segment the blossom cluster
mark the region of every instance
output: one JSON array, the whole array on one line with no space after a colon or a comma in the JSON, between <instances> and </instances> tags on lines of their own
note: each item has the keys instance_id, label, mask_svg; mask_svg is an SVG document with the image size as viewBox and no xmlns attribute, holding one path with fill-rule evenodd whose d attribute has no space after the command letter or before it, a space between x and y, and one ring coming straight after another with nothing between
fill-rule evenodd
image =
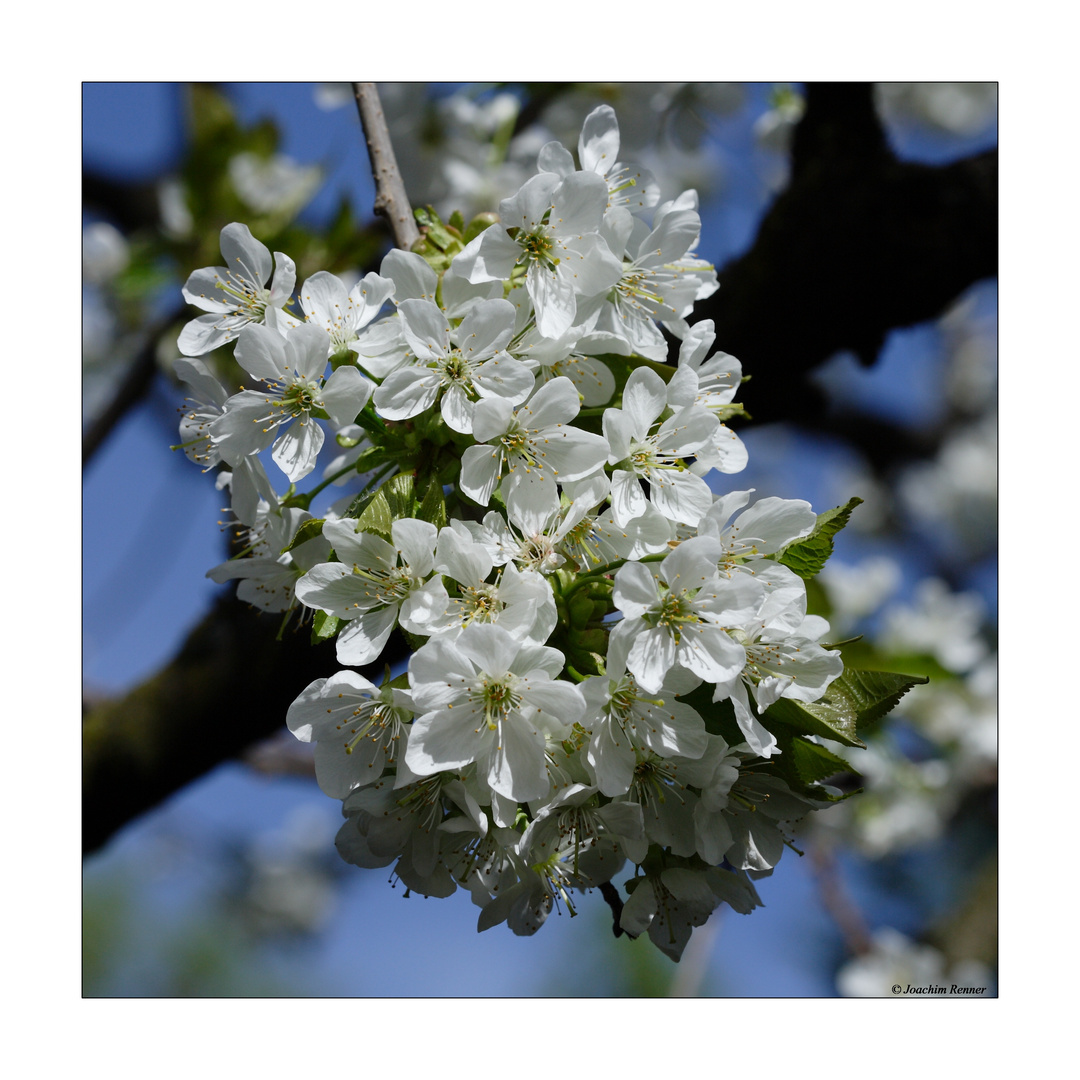
<instances>
[{"instance_id":1,"label":"blossom cluster","mask_svg":"<svg viewBox=\"0 0 1080 1080\"><path fill-rule=\"evenodd\" d=\"M297 285L293 260L268 250L240 223L221 230L222 266L193 272L183 295L205 313L183 328L176 370L194 394L181 421L182 446L193 462L220 470L242 538L238 555L208 573L216 581L239 580L238 597L265 610L310 618L315 640L334 639L339 670L306 686L288 709L287 724L298 740L313 743L318 783L344 806L338 851L361 868L390 866L409 890L436 897L467 889L480 909L480 930L505 921L516 934L533 934L559 904L574 914L575 893L603 886L621 932L648 935L673 959L721 901L744 914L760 903L752 879L771 871L790 841L789 825L824 801L774 768L784 749L769 709L779 702L816 703L844 670L824 620L808 613L805 581L781 557L819 528L808 502L715 490L747 464L746 447L726 422L739 413L740 362L715 348L711 322L689 323L694 303L718 289L715 270L694 254L702 226L693 190L664 203L650 173L620 160L615 113L603 105L586 118L575 156L558 142L542 147L536 173L485 219L440 228L453 241L445 258L394 249L352 288L324 271ZM200 357L229 343L254 385L230 395ZM411 647L406 671L378 686L356 670L379 662L395 632ZM295 486L313 472L330 431L338 453L315 488L299 494ZM330 486L354 485L315 518L311 499ZM622 908L611 880L629 863L635 867ZM290 483L281 494L266 473L264 450ZM672 365L664 331L680 345Z\"/></svg>"}]
</instances>

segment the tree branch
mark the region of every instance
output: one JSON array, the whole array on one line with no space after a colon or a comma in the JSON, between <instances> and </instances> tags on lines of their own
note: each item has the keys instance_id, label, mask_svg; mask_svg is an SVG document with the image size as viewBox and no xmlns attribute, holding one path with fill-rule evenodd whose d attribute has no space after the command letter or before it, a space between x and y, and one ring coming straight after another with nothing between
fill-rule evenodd
<instances>
[{"instance_id":1,"label":"tree branch","mask_svg":"<svg viewBox=\"0 0 1080 1080\"><path fill-rule=\"evenodd\" d=\"M409 251L419 239L419 232L412 215L412 210L398 166L375 83L352 83L367 144L372 171L376 184L375 213L387 219L391 227L396 246Z\"/></svg>"},{"instance_id":2,"label":"tree branch","mask_svg":"<svg viewBox=\"0 0 1080 1080\"><path fill-rule=\"evenodd\" d=\"M817 839L810 846L810 856L822 904L842 934L849 952L854 956L864 955L872 949L871 935L861 912L851 899L843 885L841 874L829 841Z\"/></svg>"},{"instance_id":3,"label":"tree branch","mask_svg":"<svg viewBox=\"0 0 1080 1080\"><path fill-rule=\"evenodd\" d=\"M807 379L811 370L839 351L851 350L868 366L874 362L889 330L938 317L969 285L997 274L997 156L993 151L940 167L901 161L889 150L873 109L870 84L815 84L807 88L807 112L794 133L792 179L766 214L751 250L719 270L720 291L695 307L694 317L714 319L718 346L738 357L753 378L739 396L756 422L793 420L826 432L831 424L822 392Z\"/></svg>"},{"instance_id":4,"label":"tree branch","mask_svg":"<svg viewBox=\"0 0 1080 1080\"><path fill-rule=\"evenodd\" d=\"M144 397L152 385L157 368L156 358L158 346L162 337L182 316L183 310L178 308L150 330L145 344L131 363L127 372L123 377L111 401L89 426L82 439L82 464L84 468L117 424L122 419L129 409Z\"/></svg>"},{"instance_id":5,"label":"tree branch","mask_svg":"<svg viewBox=\"0 0 1080 1080\"><path fill-rule=\"evenodd\" d=\"M288 631L276 641L281 615L264 615L232 597L223 597L191 634L177 657L155 676L123 698L90 709L83 721L83 853L96 851L119 828L224 761L240 756L250 745L282 731L286 707L309 683L333 670L332 648L310 646L307 628ZM386 662L393 662L393 649L404 655L404 644L391 638L391 652L363 672L377 682Z\"/></svg>"}]
</instances>

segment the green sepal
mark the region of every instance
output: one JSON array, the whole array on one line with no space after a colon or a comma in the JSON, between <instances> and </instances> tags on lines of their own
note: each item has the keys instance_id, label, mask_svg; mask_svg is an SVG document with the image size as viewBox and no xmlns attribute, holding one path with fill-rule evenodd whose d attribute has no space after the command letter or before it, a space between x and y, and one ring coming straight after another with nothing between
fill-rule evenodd
<instances>
[{"instance_id":1,"label":"green sepal","mask_svg":"<svg viewBox=\"0 0 1080 1080\"><path fill-rule=\"evenodd\" d=\"M791 543L777 555L775 560L788 567L806 581L817 575L833 552L835 534L846 526L855 507L864 501L858 496L850 498L845 505L819 514L813 531L807 536Z\"/></svg>"},{"instance_id":2,"label":"green sepal","mask_svg":"<svg viewBox=\"0 0 1080 1080\"><path fill-rule=\"evenodd\" d=\"M493 212L483 212L473 217L468 224L463 233L463 239L466 245L478 236L490 226L497 223L499 219L497 214Z\"/></svg>"},{"instance_id":3,"label":"green sepal","mask_svg":"<svg viewBox=\"0 0 1080 1080\"><path fill-rule=\"evenodd\" d=\"M320 610L316 610L313 618L311 634L311 644L316 645L331 639L338 633L342 620L338 617Z\"/></svg>"},{"instance_id":4,"label":"green sepal","mask_svg":"<svg viewBox=\"0 0 1080 1080\"><path fill-rule=\"evenodd\" d=\"M444 224L436 211L430 206L414 209L414 217L421 233L419 240L414 243L412 250L421 255L436 272L441 273L448 269L453 259L464 247L461 235L457 229Z\"/></svg>"},{"instance_id":5,"label":"green sepal","mask_svg":"<svg viewBox=\"0 0 1080 1080\"><path fill-rule=\"evenodd\" d=\"M465 224L463 216L460 210L456 209L451 213L447 225L461 233L465 232Z\"/></svg>"},{"instance_id":6,"label":"green sepal","mask_svg":"<svg viewBox=\"0 0 1080 1080\"><path fill-rule=\"evenodd\" d=\"M280 552L284 554L310 540L322 535L322 531L326 518L317 518L305 521L297 530L290 542Z\"/></svg>"},{"instance_id":7,"label":"green sepal","mask_svg":"<svg viewBox=\"0 0 1080 1080\"><path fill-rule=\"evenodd\" d=\"M356 366L358 355L355 351L345 347L343 347L330 356L329 360L332 370L336 371L340 367L345 365Z\"/></svg>"},{"instance_id":8,"label":"green sepal","mask_svg":"<svg viewBox=\"0 0 1080 1080\"><path fill-rule=\"evenodd\" d=\"M345 435L340 432L335 435L335 441L338 446L347 449L353 448L360 444L363 437L353 437Z\"/></svg>"},{"instance_id":9,"label":"green sepal","mask_svg":"<svg viewBox=\"0 0 1080 1080\"><path fill-rule=\"evenodd\" d=\"M426 230L425 239L441 251L445 252L454 245L460 245L461 239L457 229L445 225L431 205L414 209L414 217L419 227Z\"/></svg>"}]
</instances>

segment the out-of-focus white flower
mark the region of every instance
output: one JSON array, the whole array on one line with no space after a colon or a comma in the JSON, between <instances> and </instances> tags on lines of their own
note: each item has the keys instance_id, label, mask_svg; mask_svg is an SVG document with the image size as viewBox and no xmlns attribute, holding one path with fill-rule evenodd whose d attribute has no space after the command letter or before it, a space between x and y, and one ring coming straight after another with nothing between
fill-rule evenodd
<instances>
[{"instance_id":1,"label":"out-of-focus white flower","mask_svg":"<svg viewBox=\"0 0 1080 1080\"><path fill-rule=\"evenodd\" d=\"M951 135L972 136L987 130L997 115L997 84L992 82L979 83L880 83L875 86L876 105L886 120L915 120Z\"/></svg>"},{"instance_id":2,"label":"out-of-focus white flower","mask_svg":"<svg viewBox=\"0 0 1080 1080\"><path fill-rule=\"evenodd\" d=\"M945 443L934 461L913 466L902 475L899 486L901 501L905 508L938 545L955 549L970 560L995 549L997 542L997 418L995 413L988 413L977 423L961 429Z\"/></svg>"},{"instance_id":3,"label":"out-of-focus white flower","mask_svg":"<svg viewBox=\"0 0 1080 1080\"><path fill-rule=\"evenodd\" d=\"M992 988L992 974L986 966L974 960L961 961L946 971L946 957L934 947L914 943L893 928L885 927L875 932L871 951L848 962L837 973L837 987L841 995L847 997L896 997L908 995L910 988L928 988L945 996L953 985L968 988ZM894 992L894 987L901 987L899 992Z\"/></svg>"},{"instance_id":4,"label":"out-of-focus white flower","mask_svg":"<svg viewBox=\"0 0 1080 1080\"><path fill-rule=\"evenodd\" d=\"M83 227L83 277L87 283L98 285L106 284L126 268L130 260L130 251L125 237L112 225L103 221L97 221Z\"/></svg>"},{"instance_id":5,"label":"out-of-focus white flower","mask_svg":"<svg viewBox=\"0 0 1080 1080\"><path fill-rule=\"evenodd\" d=\"M323 110L330 111L354 102L354 92L351 84L346 82L339 82L331 83L327 82L316 84L313 97L318 107Z\"/></svg>"},{"instance_id":6,"label":"out-of-focus white flower","mask_svg":"<svg viewBox=\"0 0 1080 1080\"><path fill-rule=\"evenodd\" d=\"M158 208L162 223L163 230L171 239L182 240L190 236L194 225L194 219L188 207L184 184L178 178L167 178L159 183L157 190Z\"/></svg>"},{"instance_id":7,"label":"out-of-focus white flower","mask_svg":"<svg viewBox=\"0 0 1080 1080\"><path fill-rule=\"evenodd\" d=\"M885 612L885 622L880 644L888 651L930 653L949 671L962 672L969 670L986 655L987 647L979 632L985 613L985 605L981 597L974 593L952 593L946 584L938 579L925 579L917 588L915 606L893 606Z\"/></svg>"},{"instance_id":8,"label":"out-of-focus white flower","mask_svg":"<svg viewBox=\"0 0 1080 1080\"><path fill-rule=\"evenodd\" d=\"M767 149L786 154L789 147L793 130L805 112L805 98L799 93L789 86L780 86L775 89L772 96L772 107L755 121L753 131L755 137L759 144Z\"/></svg>"},{"instance_id":9,"label":"out-of-focus white flower","mask_svg":"<svg viewBox=\"0 0 1080 1080\"><path fill-rule=\"evenodd\" d=\"M905 711L925 735L950 751L950 759L958 780L986 780L997 759L997 655L983 659L963 681L958 680L915 687L905 702Z\"/></svg>"},{"instance_id":10,"label":"out-of-focus white flower","mask_svg":"<svg viewBox=\"0 0 1080 1080\"><path fill-rule=\"evenodd\" d=\"M228 165L229 176L237 193L250 207L261 213L280 213L290 216L300 210L316 192L322 179L322 171L317 165L303 166L287 155L276 154L266 159L249 151L233 156Z\"/></svg>"},{"instance_id":11,"label":"out-of-focus white flower","mask_svg":"<svg viewBox=\"0 0 1080 1080\"><path fill-rule=\"evenodd\" d=\"M253 924L265 932L289 932L314 933L322 928L332 913L336 897L333 880L321 865L323 856L333 837L336 825L334 818L311 805L304 805L291 812L281 828L258 837L247 855L251 876L244 901L252 907Z\"/></svg>"},{"instance_id":12,"label":"out-of-focus white flower","mask_svg":"<svg viewBox=\"0 0 1080 1080\"><path fill-rule=\"evenodd\" d=\"M837 633L845 634L861 619L875 612L899 587L901 580L900 565L888 556L867 558L857 564L846 564L831 558L817 578L825 587L832 609L832 622Z\"/></svg>"},{"instance_id":13,"label":"out-of-focus white flower","mask_svg":"<svg viewBox=\"0 0 1080 1080\"><path fill-rule=\"evenodd\" d=\"M939 324L948 348L948 366L946 372L946 392L952 408L970 416L977 416L995 405L998 385L997 368L997 314L979 314L979 288L971 290L942 317Z\"/></svg>"}]
</instances>

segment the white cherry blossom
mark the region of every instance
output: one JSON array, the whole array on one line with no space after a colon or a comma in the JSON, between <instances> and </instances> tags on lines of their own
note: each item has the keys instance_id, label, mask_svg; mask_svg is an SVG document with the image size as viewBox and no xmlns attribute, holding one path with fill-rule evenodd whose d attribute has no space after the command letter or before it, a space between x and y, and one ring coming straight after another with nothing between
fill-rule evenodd
<instances>
[{"instance_id":1,"label":"white cherry blossom","mask_svg":"<svg viewBox=\"0 0 1080 1080\"><path fill-rule=\"evenodd\" d=\"M314 680L289 707L286 720L289 729L299 741L315 743L314 759L317 779L321 789L332 798L344 799L354 788L375 782L404 755L412 713L410 697L405 691L389 687L379 689L356 671L343 670L327 678Z\"/></svg>"},{"instance_id":2,"label":"white cherry blossom","mask_svg":"<svg viewBox=\"0 0 1080 1080\"><path fill-rule=\"evenodd\" d=\"M233 465L273 444L273 458L292 483L312 472L326 435L311 414L314 409L323 409L338 428L352 422L369 399L373 386L355 367L341 366L326 380L322 379L327 365L326 334L313 324L301 324L284 337L264 326L252 324L244 329L235 354L239 363L266 386L265 391L245 390L227 400L224 414L210 425L210 433L223 459Z\"/></svg>"},{"instance_id":3,"label":"white cherry blossom","mask_svg":"<svg viewBox=\"0 0 1080 1080\"><path fill-rule=\"evenodd\" d=\"M306 280L300 290L300 302L308 322L322 328L328 334L327 356L344 355L351 351L358 353L364 352L362 332L379 314L387 300L393 295L395 282L374 273L366 275L349 292L341 280L333 274L321 271Z\"/></svg>"},{"instance_id":4,"label":"white cherry blossom","mask_svg":"<svg viewBox=\"0 0 1080 1080\"><path fill-rule=\"evenodd\" d=\"M562 737L584 712L585 704L580 691L570 683L558 680L565 659L557 649L523 644L500 626L468 626L454 642L436 637L411 656L408 679L419 717L413 723L406 762L420 776L477 763L492 789L517 802L543 798L550 789L545 756L547 736Z\"/></svg>"},{"instance_id":5,"label":"white cherry blossom","mask_svg":"<svg viewBox=\"0 0 1080 1080\"><path fill-rule=\"evenodd\" d=\"M226 265L195 270L189 277L183 289L184 300L208 313L188 323L182 330L177 343L180 352L187 356L203 355L234 339L244 327L253 324L265 324L285 331L299 322L283 311L291 298L295 283L295 267L292 259L278 251L272 257L266 246L253 237L248 226L233 222L221 230L221 249ZM268 286L273 274L273 285Z\"/></svg>"},{"instance_id":6,"label":"white cherry blossom","mask_svg":"<svg viewBox=\"0 0 1080 1080\"><path fill-rule=\"evenodd\" d=\"M604 180L608 188L608 208L623 207L635 214L644 212L657 204L660 192L659 186L652 174L640 166L619 162L620 136L615 110L608 105L601 105L590 112L584 121L578 143L578 156L582 170L596 173ZM538 169L566 176L575 171L573 159L568 150L557 142L550 142L541 149L538 159Z\"/></svg>"},{"instance_id":7,"label":"white cherry blossom","mask_svg":"<svg viewBox=\"0 0 1080 1080\"><path fill-rule=\"evenodd\" d=\"M727 579L717 573L718 545L711 538L701 537L683 542L658 564L628 563L619 569L614 578L614 602L625 618L612 630L612 644L626 649L626 666L642 688L651 693L659 690L672 668L678 663L707 682L725 684L742 671L746 662L745 648L728 633L728 627L740 625L760 609L764 596L762 587L746 574Z\"/></svg>"},{"instance_id":8,"label":"white cherry blossom","mask_svg":"<svg viewBox=\"0 0 1080 1080\"><path fill-rule=\"evenodd\" d=\"M617 281L622 268L598 233L608 199L607 184L596 174L576 172L564 179L553 173L541 173L527 181L515 195L499 204L501 224L487 228L457 255L454 262L457 272L473 283L509 279L517 266L525 271L525 284L534 307L537 327L545 337L557 338L576 323L577 297L592 297L611 287Z\"/></svg>"},{"instance_id":9,"label":"white cherry blossom","mask_svg":"<svg viewBox=\"0 0 1080 1080\"><path fill-rule=\"evenodd\" d=\"M430 300L404 300L398 308L402 332L416 360L391 372L374 394L375 409L387 419L400 420L416 417L439 401L443 421L456 432L472 434L475 401L490 396L503 397L514 406L524 401L532 391L536 381L527 367L504 351L513 333L514 309L505 299L484 300L471 307L458 328L452 329L445 315Z\"/></svg>"},{"instance_id":10,"label":"white cherry blossom","mask_svg":"<svg viewBox=\"0 0 1080 1080\"><path fill-rule=\"evenodd\" d=\"M704 480L689 471L683 460L710 442L718 421L706 410L697 406L682 408L660 423L656 423L669 406L669 388L657 373L647 368L638 368L630 375L623 393L621 409L609 408L603 414L603 428L610 447L608 462L613 466L611 504L614 521L621 526L644 514L650 504L671 521L696 525L712 505L713 495ZM647 497L641 485L642 480L649 482L650 491Z\"/></svg>"},{"instance_id":11,"label":"white cherry blossom","mask_svg":"<svg viewBox=\"0 0 1080 1080\"><path fill-rule=\"evenodd\" d=\"M349 518L325 522L322 535L331 543L340 561L319 563L297 583L297 597L305 604L347 621L336 640L337 658L341 664L360 666L377 659L398 621L407 630L423 634L425 622L412 622L414 609L426 615L442 587L438 580L428 581L434 569L434 551L438 530L430 523L414 519L399 519L392 524L393 545L372 534L356 532L357 521Z\"/></svg>"},{"instance_id":12,"label":"white cherry blossom","mask_svg":"<svg viewBox=\"0 0 1080 1080\"><path fill-rule=\"evenodd\" d=\"M559 507L558 484L581 479L601 469L608 454L608 443L603 437L571 426L580 409L579 395L570 380L562 376L545 384L516 412L505 398L487 398L477 403L473 419L473 437L481 444L467 448L462 458L460 485L463 492L483 506L488 505L496 487L505 475L503 489L507 505L519 507L522 512L552 513Z\"/></svg>"}]
</instances>

